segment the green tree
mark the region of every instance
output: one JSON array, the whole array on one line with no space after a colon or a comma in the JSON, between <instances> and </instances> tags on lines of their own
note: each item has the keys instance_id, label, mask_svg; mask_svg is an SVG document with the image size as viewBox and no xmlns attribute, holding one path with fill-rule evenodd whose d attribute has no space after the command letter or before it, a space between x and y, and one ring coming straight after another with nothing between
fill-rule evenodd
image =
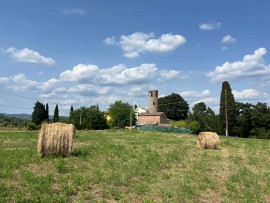
<instances>
[{"instance_id":1,"label":"green tree","mask_svg":"<svg viewBox=\"0 0 270 203\"><path fill-rule=\"evenodd\" d=\"M270 138L270 109L267 105L266 103L262 103L258 102L255 106L254 104L254 109L251 114L251 121L252 129L250 132L250 133L252 137L263 138Z\"/></svg>"},{"instance_id":2,"label":"green tree","mask_svg":"<svg viewBox=\"0 0 270 203\"><path fill-rule=\"evenodd\" d=\"M160 112L164 112L168 119L177 120L184 120L188 118L189 105L188 104L179 94L173 93L172 94L164 97L160 97L158 100L158 111Z\"/></svg>"},{"instance_id":3,"label":"green tree","mask_svg":"<svg viewBox=\"0 0 270 203\"><path fill-rule=\"evenodd\" d=\"M90 129L99 130L108 128L107 121L105 117L104 112L101 112L98 107L99 106L91 106L87 108L85 107L81 107L80 109L74 110L72 114L72 118L71 122L75 125L76 129Z\"/></svg>"},{"instance_id":4,"label":"green tree","mask_svg":"<svg viewBox=\"0 0 270 203\"><path fill-rule=\"evenodd\" d=\"M246 138L250 137L250 133L252 129L252 124L251 120L252 116L252 112L254 109L254 105L253 105L249 103L244 103L236 102L236 109L237 109L235 122L236 124L234 128L235 137L236 136Z\"/></svg>"},{"instance_id":5,"label":"green tree","mask_svg":"<svg viewBox=\"0 0 270 203\"><path fill-rule=\"evenodd\" d=\"M127 103L123 103L120 99L120 101L117 101L109 106L108 110L108 114L110 118L109 123L111 127L114 127L123 128L126 126L130 126L130 120L133 120L132 121L132 125L135 125L136 121L135 114L131 105ZM131 119L130 118L131 116Z\"/></svg>"},{"instance_id":6,"label":"green tree","mask_svg":"<svg viewBox=\"0 0 270 203\"><path fill-rule=\"evenodd\" d=\"M222 131L222 132L220 133L225 134L226 128L226 111L227 113L228 125L228 133L230 136L234 136L233 134L235 125L236 109L236 107L234 97L232 93L232 90L228 81L224 81L222 84L222 88L220 98L220 111L219 113L220 123ZM226 110L226 105L227 107L227 111Z\"/></svg>"},{"instance_id":7,"label":"green tree","mask_svg":"<svg viewBox=\"0 0 270 203\"><path fill-rule=\"evenodd\" d=\"M74 112L73 106L71 105L69 117L69 120L72 120L73 110Z\"/></svg>"},{"instance_id":8,"label":"green tree","mask_svg":"<svg viewBox=\"0 0 270 203\"><path fill-rule=\"evenodd\" d=\"M34 109L32 113L32 122L36 124L34 125L39 125L44 121L47 119L47 113L43 104L38 101L35 104L34 108L33 106Z\"/></svg>"},{"instance_id":9,"label":"green tree","mask_svg":"<svg viewBox=\"0 0 270 203\"><path fill-rule=\"evenodd\" d=\"M204 131L211 131L218 132L218 122L215 115L214 111L209 107L208 108L204 102L200 102L196 104L195 104L193 108L192 107L193 113L193 120L195 120L199 122L201 126L201 130Z\"/></svg>"},{"instance_id":10,"label":"green tree","mask_svg":"<svg viewBox=\"0 0 270 203\"><path fill-rule=\"evenodd\" d=\"M56 104L54 112L53 121L54 122L59 122L60 121L59 117L59 113L58 104Z\"/></svg>"},{"instance_id":11,"label":"green tree","mask_svg":"<svg viewBox=\"0 0 270 203\"><path fill-rule=\"evenodd\" d=\"M45 107L46 113L46 119L49 120L49 106L47 102L46 104L46 109Z\"/></svg>"}]
</instances>

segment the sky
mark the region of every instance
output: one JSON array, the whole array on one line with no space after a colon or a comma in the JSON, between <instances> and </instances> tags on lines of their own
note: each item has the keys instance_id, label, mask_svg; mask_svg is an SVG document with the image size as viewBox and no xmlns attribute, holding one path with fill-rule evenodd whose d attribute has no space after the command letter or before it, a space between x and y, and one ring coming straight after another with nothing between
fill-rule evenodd
<instances>
[{"instance_id":1,"label":"sky","mask_svg":"<svg viewBox=\"0 0 270 203\"><path fill-rule=\"evenodd\" d=\"M218 113L220 98L221 86L223 81L229 81L236 101L254 103L261 102L270 104L270 11L270 0L264 0L206 0L202 1L194 0L185 1L175 0L161 1L151 0L115 0L111 1L99 0L48 0L44 1L28 0L24 1L16 0L0 0L0 113L32 113L35 102L49 103L50 115L58 103L60 116L68 115L71 104L75 109L84 106L99 105L100 109L106 111L110 104L118 100L144 108L148 106L148 90L157 89L160 97L175 93L179 94L189 103L190 109L198 102L203 102Z\"/></svg>"}]
</instances>

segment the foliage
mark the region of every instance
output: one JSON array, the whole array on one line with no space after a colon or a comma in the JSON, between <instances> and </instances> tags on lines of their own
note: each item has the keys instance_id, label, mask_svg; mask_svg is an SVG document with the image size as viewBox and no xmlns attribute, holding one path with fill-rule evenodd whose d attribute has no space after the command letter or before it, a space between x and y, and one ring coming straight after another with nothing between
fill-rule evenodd
<instances>
[{"instance_id":1,"label":"foliage","mask_svg":"<svg viewBox=\"0 0 270 203\"><path fill-rule=\"evenodd\" d=\"M130 126L130 116L133 116L131 117L132 121L132 125L135 125L136 121L135 114L131 105L127 103L125 103L120 100L121 101L117 101L109 106L108 111L108 116L110 117L109 122L110 127L123 128L126 126Z\"/></svg>"},{"instance_id":2,"label":"foliage","mask_svg":"<svg viewBox=\"0 0 270 203\"><path fill-rule=\"evenodd\" d=\"M236 123L234 129L234 135L237 136L246 138L248 137L265 138L269 138L270 126L270 109L267 105L266 103L261 103L259 102L255 105L248 103L241 103L237 102L236 104L237 112L236 119Z\"/></svg>"},{"instance_id":3,"label":"foliage","mask_svg":"<svg viewBox=\"0 0 270 203\"><path fill-rule=\"evenodd\" d=\"M32 122L36 124L34 125L39 125L44 121L47 119L47 113L44 105L38 101L35 103L34 110L32 113Z\"/></svg>"},{"instance_id":4,"label":"foliage","mask_svg":"<svg viewBox=\"0 0 270 203\"><path fill-rule=\"evenodd\" d=\"M214 112L209 106L208 108L204 102L200 102L196 104L195 104L193 108L192 107L193 113L192 119L195 120L199 122L201 126L201 131L211 131L218 132L218 121Z\"/></svg>"},{"instance_id":5,"label":"foliage","mask_svg":"<svg viewBox=\"0 0 270 203\"><path fill-rule=\"evenodd\" d=\"M201 130L201 126L199 122L197 121L192 121L190 124L189 128L195 133L198 134Z\"/></svg>"},{"instance_id":6,"label":"foliage","mask_svg":"<svg viewBox=\"0 0 270 203\"><path fill-rule=\"evenodd\" d=\"M220 110L219 114L220 120L221 130L222 130L221 134L225 134L226 124L226 102L224 101L227 101L227 110L228 126L231 126L228 128L228 132L229 136L233 136L233 130L235 126L236 108L236 106L233 94L232 95L232 90L228 81L224 81L222 84L222 88L220 98Z\"/></svg>"},{"instance_id":7,"label":"foliage","mask_svg":"<svg viewBox=\"0 0 270 203\"><path fill-rule=\"evenodd\" d=\"M46 119L49 120L49 106L47 102L46 104L46 109L45 107L46 115Z\"/></svg>"},{"instance_id":8,"label":"foliage","mask_svg":"<svg viewBox=\"0 0 270 203\"><path fill-rule=\"evenodd\" d=\"M28 122L27 125L27 129L30 130L38 130L40 127L40 125L36 125L36 124L32 122Z\"/></svg>"},{"instance_id":9,"label":"foliage","mask_svg":"<svg viewBox=\"0 0 270 203\"><path fill-rule=\"evenodd\" d=\"M59 117L59 113L58 104L56 104L54 112L53 121L54 122L59 122L60 121Z\"/></svg>"},{"instance_id":10,"label":"foliage","mask_svg":"<svg viewBox=\"0 0 270 203\"><path fill-rule=\"evenodd\" d=\"M182 128L186 128L187 127L187 123L185 121L181 120L179 121L170 121L170 124L174 127Z\"/></svg>"},{"instance_id":11,"label":"foliage","mask_svg":"<svg viewBox=\"0 0 270 203\"><path fill-rule=\"evenodd\" d=\"M70 109L69 119L71 119L73 112L74 110L72 105Z\"/></svg>"},{"instance_id":12,"label":"foliage","mask_svg":"<svg viewBox=\"0 0 270 203\"><path fill-rule=\"evenodd\" d=\"M184 120L188 118L188 114L189 106L187 102L178 94L174 93L171 93L173 94L164 97L160 97L158 100L158 111L160 112L164 112L168 119L177 120Z\"/></svg>"},{"instance_id":13,"label":"foliage","mask_svg":"<svg viewBox=\"0 0 270 203\"><path fill-rule=\"evenodd\" d=\"M93 129L97 130L104 129L108 128L107 121L105 117L104 112L99 111L99 107L94 105L95 106L86 107L82 107L79 109L73 111L69 120L70 120L71 123L75 125L76 129Z\"/></svg>"},{"instance_id":14,"label":"foliage","mask_svg":"<svg viewBox=\"0 0 270 203\"><path fill-rule=\"evenodd\" d=\"M6 116L1 114L0 115L0 127L9 128L26 128L27 126L27 120L19 118Z\"/></svg>"}]
</instances>

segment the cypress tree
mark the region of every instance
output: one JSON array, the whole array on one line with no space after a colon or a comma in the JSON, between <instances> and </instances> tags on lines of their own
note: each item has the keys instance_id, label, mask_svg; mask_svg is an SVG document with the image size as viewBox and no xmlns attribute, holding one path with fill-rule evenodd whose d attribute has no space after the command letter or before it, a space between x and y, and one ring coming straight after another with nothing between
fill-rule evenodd
<instances>
[{"instance_id":1,"label":"cypress tree","mask_svg":"<svg viewBox=\"0 0 270 203\"><path fill-rule=\"evenodd\" d=\"M72 115L73 111L74 111L73 106L71 106L70 111L70 117Z\"/></svg>"},{"instance_id":2,"label":"cypress tree","mask_svg":"<svg viewBox=\"0 0 270 203\"><path fill-rule=\"evenodd\" d=\"M60 121L59 116L58 104L56 104L54 112L53 121L54 122L59 122Z\"/></svg>"},{"instance_id":3,"label":"cypress tree","mask_svg":"<svg viewBox=\"0 0 270 203\"><path fill-rule=\"evenodd\" d=\"M32 113L32 122L36 124L36 125L40 125L45 119L46 121L46 113L45 106L41 103L38 101L35 104L34 108L33 106L34 109Z\"/></svg>"},{"instance_id":4,"label":"cypress tree","mask_svg":"<svg viewBox=\"0 0 270 203\"><path fill-rule=\"evenodd\" d=\"M46 109L45 107L46 114L46 118L48 121L49 117L49 106L47 102L46 105Z\"/></svg>"},{"instance_id":5,"label":"cypress tree","mask_svg":"<svg viewBox=\"0 0 270 203\"><path fill-rule=\"evenodd\" d=\"M233 136L233 131L235 122L236 112L236 106L233 94L232 95L232 90L228 81L224 81L222 84L222 88L220 98L220 110L219 114L220 124L222 130L221 134L225 134L226 126L226 103L225 103L227 100L227 109L228 127L228 134L231 136Z\"/></svg>"}]
</instances>

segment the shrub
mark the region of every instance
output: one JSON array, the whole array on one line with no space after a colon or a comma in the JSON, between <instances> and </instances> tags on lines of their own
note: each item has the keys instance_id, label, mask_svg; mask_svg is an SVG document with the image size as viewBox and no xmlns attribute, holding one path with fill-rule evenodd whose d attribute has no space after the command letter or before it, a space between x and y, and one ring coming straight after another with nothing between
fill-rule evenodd
<instances>
[{"instance_id":1,"label":"shrub","mask_svg":"<svg viewBox=\"0 0 270 203\"><path fill-rule=\"evenodd\" d=\"M32 122L28 122L27 125L27 129L30 130L37 130L41 127L38 125L36 125L36 124Z\"/></svg>"},{"instance_id":2,"label":"shrub","mask_svg":"<svg viewBox=\"0 0 270 203\"><path fill-rule=\"evenodd\" d=\"M199 122L197 121L192 121L189 127L194 133L198 134L201 130L201 126Z\"/></svg>"}]
</instances>

